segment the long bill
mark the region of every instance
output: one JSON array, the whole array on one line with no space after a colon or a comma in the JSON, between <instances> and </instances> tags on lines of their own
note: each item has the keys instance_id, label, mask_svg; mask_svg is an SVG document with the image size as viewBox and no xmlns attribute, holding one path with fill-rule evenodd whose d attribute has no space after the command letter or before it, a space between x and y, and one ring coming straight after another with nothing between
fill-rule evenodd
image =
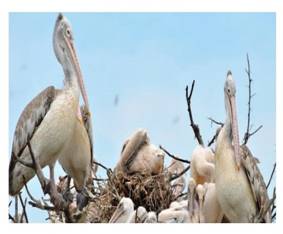
<instances>
[{"instance_id":1,"label":"long bill","mask_svg":"<svg viewBox=\"0 0 283 234\"><path fill-rule=\"evenodd\" d=\"M239 170L241 165L241 161L240 148L239 141L238 126L236 109L236 105L235 96L231 96L233 97L229 97L230 114L231 120L230 118L231 123L233 144L234 150L234 155L237 168Z\"/></svg>"},{"instance_id":2,"label":"long bill","mask_svg":"<svg viewBox=\"0 0 283 234\"><path fill-rule=\"evenodd\" d=\"M85 85L84 84L82 75L80 67L75 50L74 46L72 41L71 41L66 38L65 39L66 43L71 54L71 59L75 69L75 71L77 74L77 79L81 92L84 102L88 110L89 110L89 106L88 97L86 93Z\"/></svg>"},{"instance_id":3,"label":"long bill","mask_svg":"<svg viewBox=\"0 0 283 234\"><path fill-rule=\"evenodd\" d=\"M235 96L233 96L228 98L229 102L230 110L230 117L232 131L232 135L234 150L234 154L237 168L239 171L241 164L240 145L239 140L238 122L237 117L236 105L236 101Z\"/></svg>"}]
</instances>

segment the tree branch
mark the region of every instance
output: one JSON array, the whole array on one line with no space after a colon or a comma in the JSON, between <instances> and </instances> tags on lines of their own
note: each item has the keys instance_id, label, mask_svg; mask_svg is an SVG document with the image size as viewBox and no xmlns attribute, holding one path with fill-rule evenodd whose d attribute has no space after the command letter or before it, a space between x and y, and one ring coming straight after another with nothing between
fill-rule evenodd
<instances>
[{"instance_id":1,"label":"tree branch","mask_svg":"<svg viewBox=\"0 0 283 234\"><path fill-rule=\"evenodd\" d=\"M184 174L190 169L190 165L188 165L183 171L178 174L171 177L170 180L171 181L172 181L178 178Z\"/></svg>"},{"instance_id":2,"label":"tree branch","mask_svg":"<svg viewBox=\"0 0 283 234\"><path fill-rule=\"evenodd\" d=\"M267 190L269 186L273 177L276 167L276 162L273 167L273 169L268 182L266 186L266 188Z\"/></svg>"},{"instance_id":3,"label":"tree branch","mask_svg":"<svg viewBox=\"0 0 283 234\"><path fill-rule=\"evenodd\" d=\"M251 100L255 95L256 94L252 94L251 85L253 80L251 78L250 63L248 53L247 56L247 66L249 66L245 70L247 74L248 78L248 112L247 127L245 135L244 133L243 144L247 144L248 141L250 137L260 130L262 127L262 125L258 127L255 131L251 133L250 131L251 131L250 121L251 117Z\"/></svg>"},{"instance_id":4,"label":"tree branch","mask_svg":"<svg viewBox=\"0 0 283 234\"><path fill-rule=\"evenodd\" d=\"M21 222L22 224L23 220L23 218L24 216L26 221L28 224L28 219L26 211L26 204L27 200L26 198L25 202L23 202L22 197L20 192L19 196L23 211L22 210L23 213L21 217L20 223Z\"/></svg>"},{"instance_id":5,"label":"tree branch","mask_svg":"<svg viewBox=\"0 0 283 234\"><path fill-rule=\"evenodd\" d=\"M191 107L191 99L194 87L195 81L194 79L191 86L190 94L188 94L188 86L186 86L186 94L187 106L187 110L189 114L190 121L190 125L192 128L195 136L197 140L200 145L204 145L202 137L200 133L200 130L197 124L195 124L193 119Z\"/></svg>"},{"instance_id":6,"label":"tree branch","mask_svg":"<svg viewBox=\"0 0 283 234\"><path fill-rule=\"evenodd\" d=\"M175 156L170 153L164 148L160 145L159 148L165 152L168 156L174 159L185 163L190 164L190 161L184 159L178 158L180 157Z\"/></svg>"}]
</instances>

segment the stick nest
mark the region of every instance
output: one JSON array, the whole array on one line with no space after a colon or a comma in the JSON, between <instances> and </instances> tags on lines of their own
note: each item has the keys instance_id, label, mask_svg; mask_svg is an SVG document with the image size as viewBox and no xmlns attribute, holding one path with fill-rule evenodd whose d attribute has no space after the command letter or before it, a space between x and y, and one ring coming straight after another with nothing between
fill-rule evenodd
<instances>
[{"instance_id":1,"label":"stick nest","mask_svg":"<svg viewBox=\"0 0 283 234\"><path fill-rule=\"evenodd\" d=\"M131 198L135 206L134 208L136 209L140 206L145 207L147 211L154 211L158 213L162 210L168 208L170 204L174 199L173 192L169 179L170 178L168 172L164 171L163 173L156 175L151 175L143 173L138 173L131 175L127 175L121 172L117 172L110 175L108 181L102 184L98 183L97 191L97 195L94 202L91 202L91 205L95 207L96 215L89 221L104 223L109 221L117 206L119 202L122 197L127 197Z\"/></svg>"}]
</instances>

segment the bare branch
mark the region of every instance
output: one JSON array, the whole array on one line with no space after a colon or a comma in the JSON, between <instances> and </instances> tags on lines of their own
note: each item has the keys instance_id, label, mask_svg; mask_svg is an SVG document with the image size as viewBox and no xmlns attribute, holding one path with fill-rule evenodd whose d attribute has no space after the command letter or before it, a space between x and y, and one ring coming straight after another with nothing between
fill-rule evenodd
<instances>
[{"instance_id":1,"label":"bare branch","mask_svg":"<svg viewBox=\"0 0 283 234\"><path fill-rule=\"evenodd\" d=\"M215 142L219 134L222 127L219 127L216 131L216 132L212 139L209 141L208 146L209 147Z\"/></svg>"},{"instance_id":2,"label":"bare branch","mask_svg":"<svg viewBox=\"0 0 283 234\"><path fill-rule=\"evenodd\" d=\"M213 123L217 125L220 125L222 128L224 125L224 123L217 121L210 117L207 118Z\"/></svg>"},{"instance_id":3,"label":"bare branch","mask_svg":"<svg viewBox=\"0 0 283 234\"><path fill-rule=\"evenodd\" d=\"M267 190L269 186L273 177L276 167L276 162L273 167L273 169L268 182L266 186L266 188Z\"/></svg>"},{"instance_id":4,"label":"bare branch","mask_svg":"<svg viewBox=\"0 0 283 234\"><path fill-rule=\"evenodd\" d=\"M200 135L200 130L197 124L195 124L193 119L191 107L191 99L194 87L195 81L194 79L191 86L190 94L188 94L188 86L186 86L186 95L187 105L190 121L190 125L192 128L195 136L197 140L200 145L204 145L201 134Z\"/></svg>"},{"instance_id":5,"label":"bare branch","mask_svg":"<svg viewBox=\"0 0 283 234\"><path fill-rule=\"evenodd\" d=\"M10 213L9 215L9 219L13 221L12 222L16 223L16 221L12 215Z\"/></svg>"},{"instance_id":6,"label":"bare branch","mask_svg":"<svg viewBox=\"0 0 283 234\"><path fill-rule=\"evenodd\" d=\"M184 174L190 169L190 165L188 165L183 171L178 174L171 177L170 180L171 181L172 181L178 178Z\"/></svg>"},{"instance_id":7,"label":"bare branch","mask_svg":"<svg viewBox=\"0 0 283 234\"><path fill-rule=\"evenodd\" d=\"M109 168L108 168L102 164L94 160L93 163L94 164L95 164L101 167L106 170L108 177L111 173L112 175L112 170Z\"/></svg>"},{"instance_id":8,"label":"bare branch","mask_svg":"<svg viewBox=\"0 0 283 234\"><path fill-rule=\"evenodd\" d=\"M180 157L175 156L167 151L167 150L160 145L159 148L165 152L168 156L174 159L185 163L190 164L190 161L184 159L178 158Z\"/></svg>"},{"instance_id":9,"label":"bare branch","mask_svg":"<svg viewBox=\"0 0 283 234\"><path fill-rule=\"evenodd\" d=\"M251 75L250 67L250 63L248 53L247 56L247 69L244 70L246 71L248 78L248 112L247 127L245 135L244 133L243 144L247 144L248 141L250 137L260 130L262 127L262 125L258 127L255 131L251 133L250 131L251 131L250 121L251 117L251 100L255 95L255 93L252 94L251 86L252 82Z\"/></svg>"},{"instance_id":10,"label":"bare branch","mask_svg":"<svg viewBox=\"0 0 283 234\"><path fill-rule=\"evenodd\" d=\"M21 193L20 192L19 196L23 211L22 210L23 213L20 221L22 224L23 220L23 216L24 216L27 223L28 223L28 219L26 211L26 204L27 200L25 200L25 204L22 199Z\"/></svg>"}]
</instances>

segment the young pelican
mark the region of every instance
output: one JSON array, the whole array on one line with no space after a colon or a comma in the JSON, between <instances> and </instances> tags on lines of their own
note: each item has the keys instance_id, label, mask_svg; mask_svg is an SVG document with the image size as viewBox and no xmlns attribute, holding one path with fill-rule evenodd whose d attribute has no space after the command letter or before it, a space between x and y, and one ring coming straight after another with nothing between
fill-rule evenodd
<instances>
[{"instance_id":1,"label":"young pelican","mask_svg":"<svg viewBox=\"0 0 283 234\"><path fill-rule=\"evenodd\" d=\"M206 182L213 182L214 180L214 173L215 169L214 160L214 155L212 151L209 147L204 147L200 145L197 145L192 154L191 161L191 175L194 179L196 182L196 184L202 184Z\"/></svg>"},{"instance_id":2,"label":"young pelican","mask_svg":"<svg viewBox=\"0 0 283 234\"><path fill-rule=\"evenodd\" d=\"M236 91L236 87L230 71L228 71L224 87L225 105L227 116L226 121L218 136L216 146L216 160L215 173L216 195L223 212L230 222L239 222L244 223L262 221L271 222L269 210L263 220L257 220L262 212L266 209L269 201L264 181L258 168L255 160L246 146L240 147L239 143L238 126L236 112L236 102L235 97Z\"/></svg>"},{"instance_id":3,"label":"young pelican","mask_svg":"<svg viewBox=\"0 0 283 234\"><path fill-rule=\"evenodd\" d=\"M173 188L173 194L175 198L179 197L182 193L185 187L185 176L183 175L172 181L171 184ZM183 163L177 160L173 159L172 159L171 163L168 168L168 171L170 175L170 177L174 176L179 174L185 169Z\"/></svg>"},{"instance_id":4,"label":"young pelican","mask_svg":"<svg viewBox=\"0 0 283 234\"><path fill-rule=\"evenodd\" d=\"M120 201L110 220L109 219L109 223L127 223L130 221L134 214L134 205L131 199L129 198L123 197Z\"/></svg>"},{"instance_id":5,"label":"young pelican","mask_svg":"<svg viewBox=\"0 0 283 234\"><path fill-rule=\"evenodd\" d=\"M154 145L150 144L150 140L147 134L146 130L139 130L125 142L123 146L120 159L115 169L117 173L121 171L128 174L132 174L138 172L144 172L150 174L158 174L163 171L164 157L164 152Z\"/></svg>"},{"instance_id":6,"label":"young pelican","mask_svg":"<svg viewBox=\"0 0 283 234\"><path fill-rule=\"evenodd\" d=\"M58 158L64 170L74 179L75 186L78 192L82 191L85 185L90 169L91 157L91 149L90 140L82 119L79 104L80 93L81 93L87 109L89 110L88 99L86 93L80 68L74 47L72 30L69 22L61 13L57 18L53 35L53 45L55 54L58 61L62 66L65 75L64 88L60 90L56 89L52 86L48 87L34 98L25 108L20 117L15 130L12 149L12 155L9 167L9 194L13 196L19 193L26 182L33 178L35 174L34 170L21 164L17 159L18 158L26 162L31 162L30 152L27 146L29 140L34 154L42 168L49 165L50 171L50 182L52 193L56 194L54 178L54 166Z\"/></svg>"},{"instance_id":7,"label":"young pelican","mask_svg":"<svg viewBox=\"0 0 283 234\"><path fill-rule=\"evenodd\" d=\"M129 221L129 223L144 223L147 217L147 213L146 209L143 206L139 206L135 211Z\"/></svg>"},{"instance_id":8,"label":"young pelican","mask_svg":"<svg viewBox=\"0 0 283 234\"><path fill-rule=\"evenodd\" d=\"M145 223L157 223L157 217L155 212L151 211L147 213L147 216L144 222Z\"/></svg>"}]
</instances>

